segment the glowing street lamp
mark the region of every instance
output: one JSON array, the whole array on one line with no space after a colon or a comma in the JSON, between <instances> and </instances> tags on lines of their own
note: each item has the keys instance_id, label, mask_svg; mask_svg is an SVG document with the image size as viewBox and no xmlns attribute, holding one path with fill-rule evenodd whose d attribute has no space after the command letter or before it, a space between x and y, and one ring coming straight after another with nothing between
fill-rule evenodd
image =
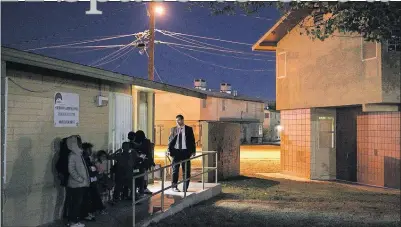
<instances>
[{"instance_id":1,"label":"glowing street lamp","mask_svg":"<svg viewBox=\"0 0 401 227\"><path fill-rule=\"evenodd\" d=\"M158 5L154 8L155 13L159 15L163 15L164 13L164 8L162 6Z\"/></svg>"}]
</instances>

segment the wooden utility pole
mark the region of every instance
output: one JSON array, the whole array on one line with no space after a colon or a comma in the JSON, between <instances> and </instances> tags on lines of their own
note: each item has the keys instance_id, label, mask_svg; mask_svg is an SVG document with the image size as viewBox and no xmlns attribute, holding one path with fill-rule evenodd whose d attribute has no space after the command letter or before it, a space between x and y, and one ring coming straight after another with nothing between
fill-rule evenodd
<instances>
[{"instance_id":1,"label":"wooden utility pole","mask_svg":"<svg viewBox=\"0 0 401 227\"><path fill-rule=\"evenodd\" d=\"M154 79L154 59L155 39L155 2L151 1L150 3L149 1L149 13L148 11L149 17L149 36L150 34L148 54L149 55L148 60L148 79L153 81Z\"/></svg>"}]
</instances>

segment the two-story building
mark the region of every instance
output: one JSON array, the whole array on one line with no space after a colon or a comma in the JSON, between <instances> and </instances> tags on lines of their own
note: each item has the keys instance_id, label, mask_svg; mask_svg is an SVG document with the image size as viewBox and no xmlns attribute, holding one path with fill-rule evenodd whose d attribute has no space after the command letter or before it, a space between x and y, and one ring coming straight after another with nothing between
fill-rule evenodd
<instances>
[{"instance_id":1,"label":"two-story building","mask_svg":"<svg viewBox=\"0 0 401 227\"><path fill-rule=\"evenodd\" d=\"M358 34L345 34L337 32L331 37L323 41L310 39L302 30L299 24L303 20L306 26L313 25L315 21L305 11L292 11L284 16L252 46L254 51L276 51L276 94L277 108L281 113L282 132L281 137L281 167L283 172L311 179L352 181L364 184L395 188L400 188L400 52L400 43L385 43L367 42ZM329 16L324 14L323 21Z\"/></svg>"},{"instance_id":2,"label":"two-story building","mask_svg":"<svg viewBox=\"0 0 401 227\"><path fill-rule=\"evenodd\" d=\"M267 106L264 111L264 115L263 130L263 140L267 142L275 142L280 140L281 129L280 120L280 112L275 110L269 109Z\"/></svg>"},{"instance_id":3,"label":"two-story building","mask_svg":"<svg viewBox=\"0 0 401 227\"><path fill-rule=\"evenodd\" d=\"M226 83L222 83L220 91L212 91L206 88L206 80L199 79L194 81L194 88L190 90L206 95L206 99L202 99L194 97L190 97L161 91L155 93L155 125L156 129L155 136L156 145L167 146L170 129L175 126L175 118L177 114L183 114L186 124L194 128L195 138L199 147L201 144L201 127L200 121L219 121L236 122L241 124L241 142L245 144L256 143L262 142L263 132L264 108L263 100L237 95L237 91L231 91L231 85Z\"/></svg>"}]
</instances>

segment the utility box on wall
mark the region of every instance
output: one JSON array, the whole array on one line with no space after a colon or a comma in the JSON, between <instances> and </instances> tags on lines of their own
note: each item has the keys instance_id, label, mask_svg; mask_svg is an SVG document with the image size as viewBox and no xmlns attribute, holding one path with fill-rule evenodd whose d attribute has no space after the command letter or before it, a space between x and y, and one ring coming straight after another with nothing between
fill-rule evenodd
<instances>
[{"instance_id":1,"label":"utility box on wall","mask_svg":"<svg viewBox=\"0 0 401 227\"><path fill-rule=\"evenodd\" d=\"M241 135L240 128L240 124L236 123L216 122L202 122L202 151L218 151L218 180L222 180L241 175L240 174L240 141ZM216 165L215 155L209 155L205 157L205 167L215 167ZM210 183L215 182L215 171L211 171L204 176L205 181Z\"/></svg>"}]
</instances>

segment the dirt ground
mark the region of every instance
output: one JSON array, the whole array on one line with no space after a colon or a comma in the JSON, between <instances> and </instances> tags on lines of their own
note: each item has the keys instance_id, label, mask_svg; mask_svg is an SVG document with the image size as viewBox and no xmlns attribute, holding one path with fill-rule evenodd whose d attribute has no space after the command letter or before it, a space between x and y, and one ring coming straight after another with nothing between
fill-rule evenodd
<instances>
[{"instance_id":1,"label":"dirt ground","mask_svg":"<svg viewBox=\"0 0 401 227\"><path fill-rule=\"evenodd\" d=\"M170 226L274 226L400 226L400 190L388 190L330 182L302 182L273 178L268 178L254 174L262 172L266 173L279 172L280 161L241 161L241 177L221 182L223 187L223 194L216 198L186 209L171 217L151 226L155 227Z\"/></svg>"}]
</instances>

